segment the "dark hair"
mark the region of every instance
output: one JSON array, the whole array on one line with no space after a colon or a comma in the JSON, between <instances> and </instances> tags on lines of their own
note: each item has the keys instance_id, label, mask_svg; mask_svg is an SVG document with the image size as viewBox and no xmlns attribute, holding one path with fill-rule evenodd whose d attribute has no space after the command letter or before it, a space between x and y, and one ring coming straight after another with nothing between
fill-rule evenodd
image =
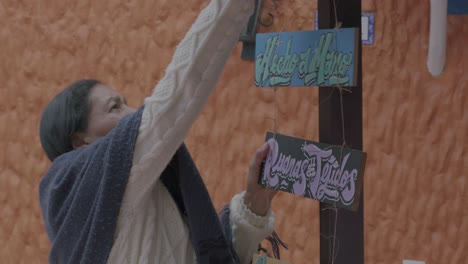
<instances>
[{"instance_id":1,"label":"dark hair","mask_svg":"<svg viewBox=\"0 0 468 264\"><path fill-rule=\"evenodd\" d=\"M54 98L47 106L44 111L40 123L40 138L41 144L48 158L52 161L57 157L65 153L73 150L71 136L77 132L85 132L88 125L88 116L90 109L89 95L93 87L100 83L99 81L90 79L84 79L76 82L68 87Z\"/></svg>"}]
</instances>

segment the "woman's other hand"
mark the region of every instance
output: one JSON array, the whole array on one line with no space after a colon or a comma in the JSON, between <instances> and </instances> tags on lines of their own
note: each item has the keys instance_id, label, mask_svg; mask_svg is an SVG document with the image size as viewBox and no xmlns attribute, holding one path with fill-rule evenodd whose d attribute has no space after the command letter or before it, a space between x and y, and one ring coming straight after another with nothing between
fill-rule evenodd
<instances>
[{"instance_id":1,"label":"woman's other hand","mask_svg":"<svg viewBox=\"0 0 468 264\"><path fill-rule=\"evenodd\" d=\"M270 147L268 143L266 143L257 150L252 160L251 159L247 182L246 191L244 198L244 202L247 207L255 214L261 216L265 216L269 209L273 198L278 191L274 189L268 189L258 184L258 183L262 161L263 161L269 152Z\"/></svg>"}]
</instances>

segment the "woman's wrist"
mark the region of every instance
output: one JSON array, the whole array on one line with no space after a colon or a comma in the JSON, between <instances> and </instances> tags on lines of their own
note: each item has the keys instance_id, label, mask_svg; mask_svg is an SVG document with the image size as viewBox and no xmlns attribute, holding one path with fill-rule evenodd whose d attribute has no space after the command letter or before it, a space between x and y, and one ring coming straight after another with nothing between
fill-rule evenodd
<instances>
[{"instance_id":1,"label":"woman's wrist","mask_svg":"<svg viewBox=\"0 0 468 264\"><path fill-rule=\"evenodd\" d=\"M267 196L263 195L261 195L258 193L253 193L246 191L244 197L244 203L249 210L253 213L259 216L266 216L270 208L271 202L271 198Z\"/></svg>"}]
</instances>

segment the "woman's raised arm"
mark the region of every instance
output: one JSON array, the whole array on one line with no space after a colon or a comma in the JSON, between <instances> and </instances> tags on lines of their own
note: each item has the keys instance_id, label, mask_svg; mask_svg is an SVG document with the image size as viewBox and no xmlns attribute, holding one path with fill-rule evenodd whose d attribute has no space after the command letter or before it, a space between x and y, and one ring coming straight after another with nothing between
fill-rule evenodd
<instances>
[{"instance_id":1,"label":"woman's raised arm","mask_svg":"<svg viewBox=\"0 0 468 264\"><path fill-rule=\"evenodd\" d=\"M136 197L133 202L138 202L138 198L151 189L185 138L190 128L202 110L215 86L242 30L246 27L248 20L254 9L254 0L212 0L199 16L177 48L163 78L155 88L152 95L145 99L145 107L135 148L132 171L137 169L140 173L133 173L129 180L126 192L126 196ZM136 195L127 195L132 192Z\"/></svg>"}]
</instances>

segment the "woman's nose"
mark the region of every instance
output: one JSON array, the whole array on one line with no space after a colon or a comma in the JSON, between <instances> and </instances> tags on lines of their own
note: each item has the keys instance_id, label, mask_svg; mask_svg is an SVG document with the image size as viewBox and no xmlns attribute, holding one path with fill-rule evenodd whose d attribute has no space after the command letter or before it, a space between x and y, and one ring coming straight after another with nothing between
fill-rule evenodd
<instances>
[{"instance_id":1,"label":"woman's nose","mask_svg":"<svg viewBox=\"0 0 468 264\"><path fill-rule=\"evenodd\" d=\"M131 114L137 111L136 110L136 109L133 108L128 106L125 106L125 110L124 108L125 114Z\"/></svg>"}]
</instances>

